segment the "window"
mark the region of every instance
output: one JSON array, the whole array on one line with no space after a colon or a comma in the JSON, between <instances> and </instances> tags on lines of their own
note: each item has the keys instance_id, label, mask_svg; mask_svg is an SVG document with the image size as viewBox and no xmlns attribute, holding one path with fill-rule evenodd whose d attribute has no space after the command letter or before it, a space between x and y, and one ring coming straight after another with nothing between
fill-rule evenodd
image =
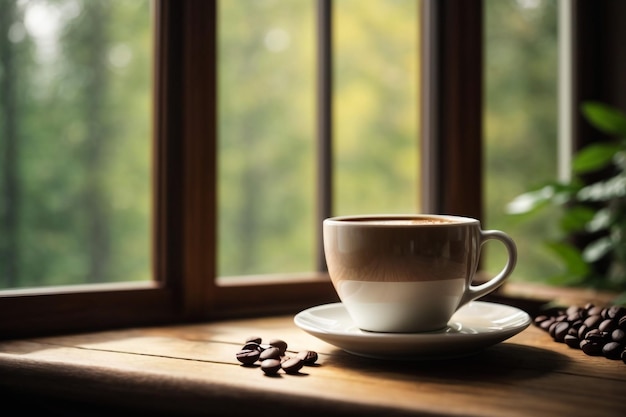
<instances>
[{"instance_id":1,"label":"window","mask_svg":"<svg viewBox=\"0 0 626 417\"><path fill-rule=\"evenodd\" d=\"M624 32L616 21L624 16L624 6L619 2L608 2L597 8L574 1L536 0L485 0L485 70L484 169L485 195L484 222L490 227L506 230L517 240L520 259L512 280L569 285L579 277L568 271L546 244L549 240L558 241L566 226L561 206L548 207L535 216L507 216L504 207L515 197L550 180L568 180L571 174L570 161L573 151L588 143L610 139L593 127L582 117L581 104L587 101L599 101L621 109L625 108L622 76L614 76L614 71L623 72L619 42L624 39ZM499 247L489 248L484 268L494 272L503 261ZM588 286L609 287L611 281L608 277ZM571 242L581 243L586 238L572 232ZM604 174L595 173L586 178L593 181ZM602 262L605 268L609 264L604 258Z\"/></svg>"},{"instance_id":2,"label":"window","mask_svg":"<svg viewBox=\"0 0 626 417\"><path fill-rule=\"evenodd\" d=\"M551 178L556 178L559 168L557 153L559 117L558 113L559 103L559 58L558 20L559 2L555 0L513 1L485 0L484 45L485 50L484 65L485 80L483 129L484 135L484 224L488 227L507 231L516 240L520 259L511 280L540 282L557 273L554 259L546 248L543 241L557 231L557 215L544 216L540 219L525 222L506 213L506 206L514 197ZM485 267L488 272L496 272L505 261L504 254L498 246L488 246Z\"/></svg>"},{"instance_id":3,"label":"window","mask_svg":"<svg viewBox=\"0 0 626 417\"><path fill-rule=\"evenodd\" d=\"M217 33L218 61L218 173L218 244L217 275L221 277L315 271L315 226L316 222L315 187L315 3L279 0L270 2L218 2Z\"/></svg>"},{"instance_id":4,"label":"window","mask_svg":"<svg viewBox=\"0 0 626 417\"><path fill-rule=\"evenodd\" d=\"M411 0L364 2L357 0L335 0L332 4L332 16L321 30L316 27L316 1L273 0L252 2L224 1L218 5L218 225L218 277L257 274L296 273L316 270L316 232L321 221L316 204L316 177L323 168L316 167L316 34L332 30L332 42L328 45L332 78L329 98L332 109L332 127L328 138L332 143L332 153L327 164L333 171L331 200L333 214L419 211L418 130L418 2Z\"/></svg>"},{"instance_id":5,"label":"window","mask_svg":"<svg viewBox=\"0 0 626 417\"><path fill-rule=\"evenodd\" d=\"M219 94L218 87L218 4L202 0L159 0L154 2L156 50L155 54L154 159L154 220L153 259L154 281L92 286L0 291L0 334L9 337L64 331L91 330L108 327L218 318L226 316L275 312L290 312L337 298L319 261L319 270L308 273L271 276L218 278L217 236L218 230L218 137ZM421 70L421 132L420 141L422 160L420 168L421 206L424 212L445 212L481 217L482 119L482 1L422 0L421 5L421 52L425 65ZM315 94L320 101L320 137L330 128L328 91L323 89ZM331 30L327 20L335 10L329 0L315 2L324 29ZM328 81L327 63L322 59L316 76ZM324 198L316 197L320 202L316 209L318 218L329 211ZM321 31L321 50L328 50L328 32ZM272 48L285 41L280 32L274 32ZM329 150L322 145L322 153Z\"/></svg>"},{"instance_id":6,"label":"window","mask_svg":"<svg viewBox=\"0 0 626 417\"><path fill-rule=\"evenodd\" d=\"M150 1L85 1L81 0L33 1L4 0L1 5L3 35L0 39L0 79L2 95L0 106L0 183L0 289L127 281L146 281L151 278L150 255L150 174L152 23Z\"/></svg>"}]
</instances>

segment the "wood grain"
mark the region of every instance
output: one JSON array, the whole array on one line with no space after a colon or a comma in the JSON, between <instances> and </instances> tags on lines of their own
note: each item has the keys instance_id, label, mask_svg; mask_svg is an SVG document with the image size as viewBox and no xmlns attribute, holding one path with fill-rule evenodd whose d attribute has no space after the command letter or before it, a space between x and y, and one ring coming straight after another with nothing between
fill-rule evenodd
<instances>
[{"instance_id":1,"label":"wood grain","mask_svg":"<svg viewBox=\"0 0 626 417\"><path fill-rule=\"evenodd\" d=\"M589 409L599 416L621 415L623 398L626 394L626 364L599 357L591 357L552 340L548 334L533 326L514 337L473 356L454 360L419 362L373 360L350 355L300 330L293 324L292 315L189 325L141 328L4 342L0 343L0 385L18 398L47 396L67 408L111 411L116 413L146 411L152 414L183 415L217 414L222 415L262 415L271 411L273 415L315 414L338 415L434 415L521 416L588 415ZM244 367L237 362L235 355L247 337L257 335L266 340L280 338L288 342L290 351L310 349L319 352L318 365L304 368L299 375L265 376L258 367Z\"/></svg>"}]
</instances>

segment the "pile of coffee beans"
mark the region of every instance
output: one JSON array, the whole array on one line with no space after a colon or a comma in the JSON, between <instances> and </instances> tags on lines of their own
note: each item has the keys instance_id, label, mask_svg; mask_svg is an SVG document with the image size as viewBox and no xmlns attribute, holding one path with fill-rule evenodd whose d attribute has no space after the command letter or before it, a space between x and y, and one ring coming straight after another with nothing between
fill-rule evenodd
<instances>
[{"instance_id":1,"label":"pile of coffee beans","mask_svg":"<svg viewBox=\"0 0 626 417\"><path fill-rule=\"evenodd\" d=\"M263 344L260 337L253 336L247 339L244 345L240 351L236 353L236 357L239 362L246 366L253 366L258 362L262 371L267 375L275 375L281 370L288 374L296 374L306 365L312 365L318 360L318 355L315 351L306 350L295 353L287 351L288 346L286 342L280 339L273 339L269 340L268 344Z\"/></svg>"},{"instance_id":2,"label":"pile of coffee beans","mask_svg":"<svg viewBox=\"0 0 626 417\"><path fill-rule=\"evenodd\" d=\"M556 342L564 343L573 348L580 349L587 355L596 356L602 356L614 360L620 359L626 364L626 307L616 306L602 307L588 304L583 307L573 305L567 308L556 308L539 315L534 318L535 325L548 332Z\"/></svg>"}]
</instances>

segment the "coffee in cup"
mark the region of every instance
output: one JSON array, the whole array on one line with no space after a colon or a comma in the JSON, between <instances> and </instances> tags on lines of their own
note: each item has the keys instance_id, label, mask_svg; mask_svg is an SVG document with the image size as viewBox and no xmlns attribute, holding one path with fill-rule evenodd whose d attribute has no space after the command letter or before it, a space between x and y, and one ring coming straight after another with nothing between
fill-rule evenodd
<instances>
[{"instance_id":1,"label":"coffee in cup","mask_svg":"<svg viewBox=\"0 0 626 417\"><path fill-rule=\"evenodd\" d=\"M323 222L324 250L329 273L336 292L352 319L360 329L375 332L425 332L445 328L452 315L462 306L497 289L513 271L517 260L516 244L508 235L499 230L482 230L479 220L465 217L444 215L363 215L327 218ZM498 240L504 244L508 254L508 261L500 272L488 281L479 285L472 284L479 262L482 244L491 239Z\"/></svg>"}]
</instances>

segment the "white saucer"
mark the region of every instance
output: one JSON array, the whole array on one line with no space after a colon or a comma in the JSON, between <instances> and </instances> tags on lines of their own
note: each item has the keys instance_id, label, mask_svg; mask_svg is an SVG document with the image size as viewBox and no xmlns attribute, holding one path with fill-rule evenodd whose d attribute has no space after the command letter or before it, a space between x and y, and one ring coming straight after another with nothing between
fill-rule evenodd
<instances>
[{"instance_id":1,"label":"white saucer","mask_svg":"<svg viewBox=\"0 0 626 417\"><path fill-rule=\"evenodd\" d=\"M299 328L324 341L356 355L374 358L391 359L436 359L463 356L471 354L510 338L527 328L531 322L530 316L520 309L507 305L478 301L474 301L464 306L455 313L448 324L447 328L438 331L421 333L380 333L365 331L357 328L341 303L334 303L313 307L296 314L294 321Z\"/></svg>"}]
</instances>

